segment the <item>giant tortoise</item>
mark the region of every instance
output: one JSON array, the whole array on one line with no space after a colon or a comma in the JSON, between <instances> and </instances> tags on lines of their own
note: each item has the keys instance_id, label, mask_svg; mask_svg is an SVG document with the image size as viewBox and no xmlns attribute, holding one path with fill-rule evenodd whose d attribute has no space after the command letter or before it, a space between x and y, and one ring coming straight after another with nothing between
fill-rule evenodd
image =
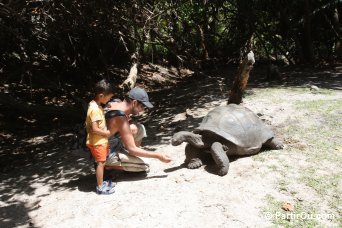
<instances>
[{"instance_id":1,"label":"giant tortoise","mask_svg":"<svg viewBox=\"0 0 342 228\"><path fill-rule=\"evenodd\" d=\"M185 150L186 157L185 162L188 168L193 169L198 168L202 166L205 153L210 153L215 162L218 167L218 175L223 176L228 173L229 165L229 156L236 155L250 155L258 153L263 146L272 149L282 149L283 145L279 140L275 138L274 133L263 122L257 115L247 108L241 105L229 104L230 105L216 107L205 116L199 127L192 132L182 131L175 133L172 138L172 145L177 146L183 142L187 142Z\"/></svg>"}]
</instances>

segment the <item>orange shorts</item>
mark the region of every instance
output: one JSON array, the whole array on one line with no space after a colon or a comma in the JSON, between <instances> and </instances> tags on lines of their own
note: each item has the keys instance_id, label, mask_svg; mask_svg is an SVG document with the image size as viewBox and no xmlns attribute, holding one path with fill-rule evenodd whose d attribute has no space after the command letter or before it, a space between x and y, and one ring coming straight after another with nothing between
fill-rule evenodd
<instances>
[{"instance_id":1,"label":"orange shorts","mask_svg":"<svg viewBox=\"0 0 342 228\"><path fill-rule=\"evenodd\" d=\"M90 150L92 155L97 162L102 162L106 161L106 158L109 152L109 145L107 144L95 145L91 145L87 144L87 146Z\"/></svg>"}]
</instances>

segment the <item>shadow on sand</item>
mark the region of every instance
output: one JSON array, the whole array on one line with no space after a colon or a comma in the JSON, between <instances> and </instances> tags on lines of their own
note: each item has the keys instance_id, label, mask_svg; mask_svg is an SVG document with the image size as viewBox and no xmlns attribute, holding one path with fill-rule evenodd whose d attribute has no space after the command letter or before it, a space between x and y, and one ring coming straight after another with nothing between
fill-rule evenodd
<instances>
[{"instance_id":1,"label":"shadow on sand","mask_svg":"<svg viewBox=\"0 0 342 228\"><path fill-rule=\"evenodd\" d=\"M21 126L13 124L16 128L8 129L1 135L0 148L0 179L1 183L0 192L1 205L0 210L0 227L13 227L23 225L33 226L28 213L36 209L39 199L33 205L22 201L16 196L23 195L34 195L37 189L36 183L50 187L52 192L67 189L78 189L85 192L90 192L94 191L95 178L91 163L86 159L73 156L68 148L68 144L72 137L71 133L74 126L38 126L34 129L26 126ZM227 98L230 85L226 86L225 81L233 82L234 68L226 68L215 72L209 72L204 76L190 78L172 88L150 93L150 96L155 103L156 108L142 118L148 132L148 137L144 145L151 147L162 144L169 144L173 133L180 130L191 130L199 125L202 118L189 118L172 124L172 120L176 114L183 113L188 109L197 108L205 108L207 103ZM268 82L264 81L266 70L256 66L252 72L248 88L291 87L306 87L308 83L323 88L327 88L335 90L341 90L342 80L341 73L330 70L322 71L309 69L291 68L281 70L282 81ZM167 178L168 175L147 176L140 174L124 174L117 177L116 181L139 181L148 178ZM166 173L173 172L186 167L181 165L164 170ZM216 174L215 165L207 165L206 170L211 173ZM65 182L66 178L71 181Z\"/></svg>"}]
</instances>

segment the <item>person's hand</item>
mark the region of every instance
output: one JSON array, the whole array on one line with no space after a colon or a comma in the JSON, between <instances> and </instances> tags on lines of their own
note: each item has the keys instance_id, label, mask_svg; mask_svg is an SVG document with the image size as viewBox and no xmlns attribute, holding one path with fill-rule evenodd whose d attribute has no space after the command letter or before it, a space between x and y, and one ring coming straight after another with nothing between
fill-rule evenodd
<instances>
[{"instance_id":1,"label":"person's hand","mask_svg":"<svg viewBox=\"0 0 342 228\"><path fill-rule=\"evenodd\" d=\"M165 163L168 163L172 161L171 157L167 156L169 155L164 154L160 154L160 156L158 158L159 160Z\"/></svg>"}]
</instances>

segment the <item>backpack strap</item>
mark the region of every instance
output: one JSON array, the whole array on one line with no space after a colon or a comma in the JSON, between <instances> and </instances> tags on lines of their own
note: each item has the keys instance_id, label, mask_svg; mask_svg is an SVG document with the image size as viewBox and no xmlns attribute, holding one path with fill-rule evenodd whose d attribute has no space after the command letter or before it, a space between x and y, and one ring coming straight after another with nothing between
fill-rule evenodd
<instances>
[{"instance_id":1,"label":"backpack strap","mask_svg":"<svg viewBox=\"0 0 342 228\"><path fill-rule=\"evenodd\" d=\"M110 110L105 113L105 119L107 120L115 117L122 116L126 116L126 115L123 111L119 110ZM109 138L110 144L113 144L113 140L120 138L120 136L118 132L117 133L113 135L113 136Z\"/></svg>"},{"instance_id":2,"label":"backpack strap","mask_svg":"<svg viewBox=\"0 0 342 228\"><path fill-rule=\"evenodd\" d=\"M126 116L126 115L123 111L119 110L111 110L107 111L105 115L105 119L109 119L120 116Z\"/></svg>"}]
</instances>

